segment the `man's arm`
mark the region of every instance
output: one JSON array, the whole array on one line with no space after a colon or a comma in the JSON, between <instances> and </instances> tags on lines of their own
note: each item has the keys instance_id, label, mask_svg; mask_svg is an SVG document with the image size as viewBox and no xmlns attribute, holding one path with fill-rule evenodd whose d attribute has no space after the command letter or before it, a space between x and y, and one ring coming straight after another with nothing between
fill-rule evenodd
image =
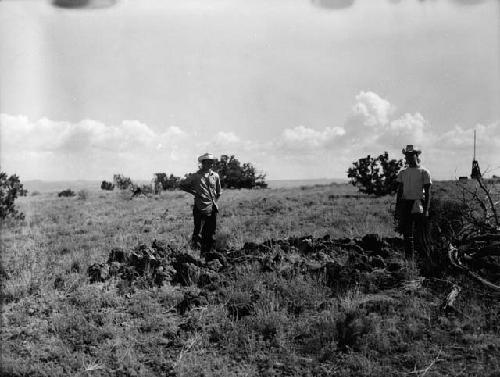
<instances>
[{"instance_id":1,"label":"man's arm","mask_svg":"<svg viewBox=\"0 0 500 377\"><path fill-rule=\"evenodd\" d=\"M431 193L431 184L425 184L424 187L424 215L427 217L429 214L430 201Z\"/></svg>"},{"instance_id":2,"label":"man's arm","mask_svg":"<svg viewBox=\"0 0 500 377\"><path fill-rule=\"evenodd\" d=\"M184 191L193 195L196 195L192 182L192 175L191 175L180 181L179 186L179 188L183 191Z\"/></svg>"},{"instance_id":3,"label":"man's arm","mask_svg":"<svg viewBox=\"0 0 500 377\"><path fill-rule=\"evenodd\" d=\"M218 200L221 195L221 187L220 178L221 177L217 176L216 183L216 199Z\"/></svg>"}]
</instances>

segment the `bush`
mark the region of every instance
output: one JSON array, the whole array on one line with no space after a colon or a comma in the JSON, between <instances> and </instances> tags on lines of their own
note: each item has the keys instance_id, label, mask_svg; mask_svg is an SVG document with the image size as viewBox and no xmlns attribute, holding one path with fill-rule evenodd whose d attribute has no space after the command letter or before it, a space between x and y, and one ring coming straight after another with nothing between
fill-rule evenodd
<instances>
[{"instance_id":1,"label":"bush","mask_svg":"<svg viewBox=\"0 0 500 377\"><path fill-rule=\"evenodd\" d=\"M162 183L163 185L163 189L166 190L173 190L178 188L179 187L180 179L181 181L180 177L177 177L172 174L170 174L170 176L166 178L165 179Z\"/></svg>"},{"instance_id":2,"label":"bush","mask_svg":"<svg viewBox=\"0 0 500 377\"><path fill-rule=\"evenodd\" d=\"M9 177L4 172L0 172L0 219L4 219L8 216L12 216L23 219L24 215L17 210L14 205L15 200L21 193L25 191L22 185L18 176L14 174Z\"/></svg>"},{"instance_id":3,"label":"bush","mask_svg":"<svg viewBox=\"0 0 500 377\"><path fill-rule=\"evenodd\" d=\"M124 177L124 176L120 174L116 174L113 176L113 180L116 187L122 190L125 190L131 188L132 185L133 187L133 184L130 178L128 177Z\"/></svg>"},{"instance_id":4,"label":"bush","mask_svg":"<svg viewBox=\"0 0 500 377\"><path fill-rule=\"evenodd\" d=\"M75 194L71 189L67 189L58 193L58 197L71 197L75 196Z\"/></svg>"},{"instance_id":5,"label":"bush","mask_svg":"<svg viewBox=\"0 0 500 377\"><path fill-rule=\"evenodd\" d=\"M107 191L111 191L113 190L115 186L112 182L102 181L101 185L101 189Z\"/></svg>"},{"instance_id":6,"label":"bush","mask_svg":"<svg viewBox=\"0 0 500 377\"><path fill-rule=\"evenodd\" d=\"M376 196L391 195L395 193L397 189L397 175L403 164L403 160L389 159L388 152L385 152L374 159L369 156L360 159L347 170L349 181L352 185L358 187L359 191L367 194Z\"/></svg>"},{"instance_id":7,"label":"bush","mask_svg":"<svg viewBox=\"0 0 500 377\"><path fill-rule=\"evenodd\" d=\"M78 191L77 195L78 199L83 200L84 200L88 199L89 193L87 190L81 190L79 191Z\"/></svg>"},{"instance_id":8,"label":"bush","mask_svg":"<svg viewBox=\"0 0 500 377\"><path fill-rule=\"evenodd\" d=\"M153 190L155 194L159 194L163 190L174 190L178 189L181 178L177 177L172 174L168 177L166 173L155 173L154 176L153 185L154 189Z\"/></svg>"},{"instance_id":9,"label":"bush","mask_svg":"<svg viewBox=\"0 0 500 377\"><path fill-rule=\"evenodd\" d=\"M224 188L266 188L267 184L265 181L266 174L256 174L255 169L251 163L245 163L241 164L238 159L236 159L234 155L229 156L227 155L221 155L220 160L216 160L214 166L214 170L218 172L221 180L221 186Z\"/></svg>"}]
</instances>

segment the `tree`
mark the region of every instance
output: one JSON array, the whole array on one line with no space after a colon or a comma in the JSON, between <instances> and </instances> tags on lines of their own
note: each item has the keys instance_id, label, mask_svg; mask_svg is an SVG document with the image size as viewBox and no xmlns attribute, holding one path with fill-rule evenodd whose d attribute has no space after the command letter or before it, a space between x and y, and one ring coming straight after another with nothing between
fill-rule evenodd
<instances>
[{"instance_id":1,"label":"tree","mask_svg":"<svg viewBox=\"0 0 500 377\"><path fill-rule=\"evenodd\" d=\"M21 213L15 208L14 203L16 199L19 195L25 191L23 187L18 176L14 174L9 177L6 173L0 171L0 219L4 219L8 216L16 217L21 219L24 218L24 214Z\"/></svg>"},{"instance_id":2,"label":"tree","mask_svg":"<svg viewBox=\"0 0 500 377\"><path fill-rule=\"evenodd\" d=\"M360 158L357 162L353 162L352 166L347 170L349 181L352 185L358 187L359 191L372 195L380 196L394 194L397 189L397 175L403 164L403 160L389 159L388 153L386 152L373 159L369 154L366 158Z\"/></svg>"},{"instance_id":3,"label":"tree","mask_svg":"<svg viewBox=\"0 0 500 377\"><path fill-rule=\"evenodd\" d=\"M114 185L121 190L125 190L131 188L133 185L133 183L129 177L124 177L123 175L119 174L114 174L113 179Z\"/></svg>"},{"instance_id":4,"label":"tree","mask_svg":"<svg viewBox=\"0 0 500 377\"><path fill-rule=\"evenodd\" d=\"M114 185L112 182L108 182L103 180L101 184L101 188L102 190L111 191L113 190L115 186Z\"/></svg>"},{"instance_id":5,"label":"tree","mask_svg":"<svg viewBox=\"0 0 500 377\"><path fill-rule=\"evenodd\" d=\"M163 189L166 190L173 190L178 189L181 178L176 176L175 177L172 173L167 177L166 177L162 183Z\"/></svg>"},{"instance_id":6,"label":"tree","mask_svg":"<svg viewBox=\"0 0 500 377\"><path fill-rule=\"evenodd\" d=\"M239 160L234 157L236 156L221 155L220 159L215 161L214 170L218 172L221 180L221 186L224 188L253 188L258 187L263 188L267 187L265 180L266 174L257 174L255 169L251 163L245 163L241 164Z\"/></svg>"}]
</instances>

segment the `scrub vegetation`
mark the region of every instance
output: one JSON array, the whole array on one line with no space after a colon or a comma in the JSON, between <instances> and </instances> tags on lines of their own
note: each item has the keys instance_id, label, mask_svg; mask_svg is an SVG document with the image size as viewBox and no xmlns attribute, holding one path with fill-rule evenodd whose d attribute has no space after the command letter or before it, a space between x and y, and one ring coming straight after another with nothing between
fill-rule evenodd
<instances>
[{"instance_id":1,"label":"scrub vegetation","mask_svg":"<svg viewBox=\"0 0 500 377\"><path fill-rule=\"evenodd\" d=\"M286 189L227 190L222 193L216 250L205 260L199 259L199 252L189 247L192 225L191 196L177 191L138 197L119 191L84 191L72 197L60 197L54 192L17 198L16 205L25 218L7 218L2 222L1 245L2 330L1 337L2 376L425 376L496 376L500 375L500 303L497 296L466 276L447 269L432 276L421 276L418 260L403 259L402 241L393 230L394 197L375 197L360 193L352 185L334 184ZM434 186L434 205L441 210L457 211L457 205L437 205L461 193L454 182L437 182ZM455 285L462 287L453 306L446 306L447 295ZM443 212L434 215L445 223Z\"/></svg>"}]
</instances>

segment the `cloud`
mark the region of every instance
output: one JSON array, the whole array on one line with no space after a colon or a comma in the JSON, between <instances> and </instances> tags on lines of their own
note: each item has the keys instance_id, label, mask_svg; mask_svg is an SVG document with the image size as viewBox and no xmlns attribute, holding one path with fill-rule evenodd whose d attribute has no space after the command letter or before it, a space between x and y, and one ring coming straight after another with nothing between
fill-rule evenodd
<instances>
[{"instance_id":1,"label":"cloud","mask_svg":"<svg viewBox=\"0 0 500 377\"><path fill-rule=\"evenodd\" d=\"M279 140L275 143L276 147L284 151L295 151L312 152L329 147L331 145L341 136L345 134L345 130L341 127L326 127L322 130L317 130L303 126L298 126L294 128L288 128L283 131Z\"/></svg>"},{"instance_id":2,"label":"cloud","mask_svg":"<svg viewBox=\"0 0 500 377\"><path fill-rule=\"evenodd\" d=\"M356 118L361 119L364 126L376 128L387 124L391 115L395 112L395 108L389 101L370 91L366 92L361 91L355 98L355 103L352 109L353 117Z\"/></svg>"},{"instance_id":3,"label":"cloud","mask_svg":"<svg viewBox=\"0 0 500 377\"><path fill-rule=\"evenodd\" d=\"M222 145L238 143L241 141L239 137L232 132L218 132L214 138L214 142L215 142Z\"/></svg>"},{"instance_id":4,"label":"cloud","mask_svg":"<svg viewBox=\"0 0 500 377\"><path fill-rule=\"evenodd\" d=\"M375 155L387 150L391 157L401 158L401 147L407 144L415 144L422 148L424 162L438 178L449 178L466 174L470 167L472 154L473 130L477 130L478 158L483 168L497 168L500 164L500 122L467 126L459 125L439 133L422 114L411 109L407 112L396 114L396 106L373 92L363 91L354 97L353 105L343 124L315 127L303 125L285 127L273 139L263 134L251 139L245 139L232 131L219 131L212 135L191 134L178 126L168 126L159 131L138 120L125 120L117 125L108 125L100 121L87 119L76 123L52 120L45 118L33 121L22 115L0 114L2 170L17 172L22 176L47 179L84 178L108 178L118 172L137 178L149 178L153 172L160 171L182 175L195 169L197 156L207 151L216 154L235 154L240 161L251 162L260 170L267 172L270 179L329 177L345 177L345 172L352 162L367 154Z\"/></svg>"},{"instance_id":5,"label":"cloud","mask_svg":"<svg viewBox=\"0 0 500 377\"><path fill-rule=\"evenodd\" d=\"M179 153L189 147L189 135L180 128L175 126L168 127L161 133L156 132L146 124L136 120L125 120L118 125L107 125L101 122L89 119L74 123L55 121L44 118L31 122L27 117L0 114L2 162L2 168L9 167L25 171L27 175L36 177L40 174L56 175L58 180L66 177L81 178L89 178L87 174L100 176L112 174L113 172L130 170L139 177L149 176L148 168L155 170L176 160ZM55 173L59 167L59 172Z\"/></svg>"},{"instance_id":6,"label":"cloud","mask_svg":"<svg viewBox=\"0 0 500 377\"><path fill-rule=\"evenodd\" d=\"M391 121L385 126L384 126L377 139L377 144L389 149L401 149L401 147L407 144L415 144L420 145L426 141L426 137L429 136L431 131L428 123L420 113L411 114L407 113L399 118Z\"/></svg>"}]
</instances>

